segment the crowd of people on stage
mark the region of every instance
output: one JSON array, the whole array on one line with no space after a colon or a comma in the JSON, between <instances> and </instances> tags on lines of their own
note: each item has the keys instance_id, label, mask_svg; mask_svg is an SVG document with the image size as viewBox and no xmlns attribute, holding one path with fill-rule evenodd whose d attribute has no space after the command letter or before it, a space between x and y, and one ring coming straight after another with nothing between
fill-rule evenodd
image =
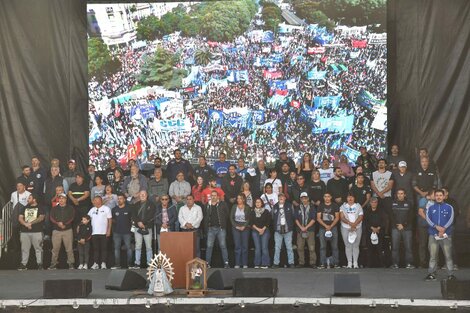
<instances>
[{"instance_id":1,"label":"crowd of people on stage","mask_svg":"<svg viewBox=\"0 0 470 313\"><path fill-rule=\"evenodd\" d=\"M174 157L165 165L160 157L154 158L154 169L142 171L133 159L124 171L113 158L104 171L97 172L92 164L85 173L78 171L75 160L69 160L64 170L58 160L53 158L49 170L42 166L38 158L32 158L32 164L23 166L11 199L17 213L14 225L19 229L22 254L19 270L27 269L32 245L39 268L43 268L42 240L50 240L52 244L52 257L49 269L57 269L62 243L65 248L68 267L81 269L118 268L122 267L139 268L147 266L142 255L145 247L145 261L149 261L160 248L160 233L165 232L195 232L197 236L197 255L204 258L210 266L214 264L213 249L217 240L225 268L308 267L321 269L343 267L355 269L362 267L429 268L428 280L436 280L439 246L443 251L449 278L454 278L453 273L457 267L452 242L455 222L459 215L459 207L442 183L438 169L425 148L420 150L417 160L406 160L400 156L398 145L392 145L387 159L378 159L363 146L355 164L351 164L340 154L332 165L326 158L317 169L313 164L311 155L307 152L297 164L282 150L276 162L267 165L263 159L250 166L240 157L235 165L227 161L225 153L221 152L218 161L211 165L207 164L205 157L201 155L197 167L190 164L178 149L174 151ZM112 240L115 261L109 265L108 246ZM252 240L254 248L253 264L248 257ZM284 244L288 262L281 262ZM121 250L126 250L126 260L121 259ZM418 248L417 256L413 254L413 245ZM316 248L319 243L319 256ZM233 252L234 258L228 256Z\"/></svg>"}]
</instances>

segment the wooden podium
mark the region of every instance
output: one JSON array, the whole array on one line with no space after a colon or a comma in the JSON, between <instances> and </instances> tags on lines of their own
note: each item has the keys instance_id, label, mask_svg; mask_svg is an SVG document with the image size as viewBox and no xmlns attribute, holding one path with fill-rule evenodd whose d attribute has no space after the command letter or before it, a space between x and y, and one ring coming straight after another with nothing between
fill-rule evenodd
<instances>
[{"instance_id":1,"label":"wooden podium","mask_svg":"<svg viewBox=\"0 0 470 313\"><path fill-rule=\"evenodd\" d=\"M190 261L196 257L196 233L192 232L164 232L160 234L161 251L168 257L173 265L175 275L171 286L176 289L182 289L186 288L186 263Z\"/></svg>"}]
</instances>

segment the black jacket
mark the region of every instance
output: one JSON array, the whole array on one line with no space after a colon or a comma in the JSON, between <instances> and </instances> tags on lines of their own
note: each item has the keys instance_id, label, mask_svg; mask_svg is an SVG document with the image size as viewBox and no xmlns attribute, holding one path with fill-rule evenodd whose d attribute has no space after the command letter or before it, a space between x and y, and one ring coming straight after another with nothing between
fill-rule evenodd
<instances>
[{"instance_id":1,"label":"black jacket","mask_svg":"<svg viewBox=\"0 0 470 313\"><path fill-rule=\"evenodd\" d=\"M221 228L226 229L227 229L227 223L229 215L229 210L226 203L222 201L219 201L216 205L212 205L209 203L207 204L206 209L204 216L204 219L206 228L212 226L211 223L211 218L212 214L216 214Z\"/></svg>"},{"instance_id":2,"label":"black jacket","mask_svg":"<svg viewBox=\"0 0 470 313\"><path fill-rule=\"evenodd\" d=\"M243 180L237 173L235 177L232 178L228 173L222 179L221 187L225 194L224 198L228 203L231 198L236 198L237 196L241 191L242 186L243 184Z\"/></svg>"},{"instance_id":3,"label":"black jacket","mask_svg":"<svg viewBox=\"0 0 470 313\"><path fill-rule=\"evenodd\" d=\"M148 200L143 203L140 201L134 204L133 214L132 215L132 219L136 225L137 227L138 222L142 222L146 228L152 228L155 223L155 216L156 208L154 204L150 201Z\"/></svg>"},{"instance_id":4,"label":"black jacket","mask_svg":"<svg viewBox=\"0 0 470 313\"><path fill-rule=\"evenodd\" d=\"M85 241L90 241L90 240L92 236L92 229L91 222L86 225L84 224L80 224L78 227L77 236L77 240L85 239Z\"/></svg>"}]
</instances>

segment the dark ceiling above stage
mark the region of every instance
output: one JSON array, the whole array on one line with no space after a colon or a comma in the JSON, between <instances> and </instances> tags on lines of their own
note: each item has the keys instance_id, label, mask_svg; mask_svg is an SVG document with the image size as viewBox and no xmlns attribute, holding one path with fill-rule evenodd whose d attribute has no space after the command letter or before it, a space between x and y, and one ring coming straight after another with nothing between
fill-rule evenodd
<instances>
[{"instance_id":1,"label":"dark ceiling above stage","mask_svg":"<svg viewBox=\"0 0 470 313\"><path fill-rule=\"evenodd\" d=\"M56 157L64 161L72 156L80 161L82 167L87 161L88 124L87 117L87 81L86 0L1 0L0 5L0 119L1 124L0 141L0 204L5 203L13 189L15 177L19 175L21 164L29 164L31 155L38 155L44 161ZM422 146L428 147L441 170L445 183L454 191L462 206L466 210L465 204L470 202L470 195L467 176L470 171L470 74L470 1L464 0L443 1L439 0L390 0L388 5L389 51L389 141L399 143L407 157L413 157L415 148ZM118 2L114 1L89 1L94 2Z\"/></svg>"}]
</instances>

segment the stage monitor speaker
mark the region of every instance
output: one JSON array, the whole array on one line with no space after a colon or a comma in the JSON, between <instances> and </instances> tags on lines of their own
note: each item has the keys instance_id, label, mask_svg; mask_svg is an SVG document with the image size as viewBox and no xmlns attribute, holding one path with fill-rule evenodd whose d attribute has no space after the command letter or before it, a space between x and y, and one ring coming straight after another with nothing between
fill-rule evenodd
<instances>
[{"instance_id":1,"label":"stage monitor speaker","mask_svg":"<svg viewBox=\"0 0 470 313\"><path fill-rule=\"evenodd\" d=\"M361 296L361 292L360 279L359 274L335 274L334 279L334 296L341 297L357 297Z\"/></svg>"},{"instance_id":2,"label":"stage monitor speaker","mask_svg":"<svg viewBox=\"0 0 470 313\"><path fill-rule=\"evenodd\" d=\"M470 280L449 280L445 279L441 281L441 293L443 298L449 300L470 300Z\"/></svg>"},{"instance_id":3,"label":"stage monitor speaker","mask_svg":"<svg viewBox=\"0 0 470 313\"><path fill-rule=\"evenodd\" d=\"M69 280L43 280L43 298L48 299L59 299L82 298L86 298L92 291L92 280L74 279Z\"/></svg>"},{"instance_id":4,"label":"stage monitor speaker","mask_svg":"<svg viewBox=\"0 0 470 313\"><path fill-rule=\"evenodd\" d=\"M233 284L235 279L244 277L241 269L225 269L221 270L216 270L208 276L207 285L209 289L222 290L229 290L233 288Z\"/></svg>"},{"instance_id":5,"label":"stage monitor speaker","mask_svg":"<svg viewBox=\"0 0 470 313\"><path fill-rule=\"evenodd\" d=\"M276 297L278 292L278 283L277 279L273 278L239 278L235 279L233 289L233 297Z\"/></svg>"},{"instance_id":6,"label":"stage monitor speaker","mask_svg":"<svg viewBox=\"0 0 470 313\"><path fill-rule=\"evenodd\" d=\"M111 270L111 271L106 282L105 289L119 290L123 291L125 290L129 290L144 289L146 286L146 279L137 273L133 271L127 270Z\"/></svg>"}]
</instances>

